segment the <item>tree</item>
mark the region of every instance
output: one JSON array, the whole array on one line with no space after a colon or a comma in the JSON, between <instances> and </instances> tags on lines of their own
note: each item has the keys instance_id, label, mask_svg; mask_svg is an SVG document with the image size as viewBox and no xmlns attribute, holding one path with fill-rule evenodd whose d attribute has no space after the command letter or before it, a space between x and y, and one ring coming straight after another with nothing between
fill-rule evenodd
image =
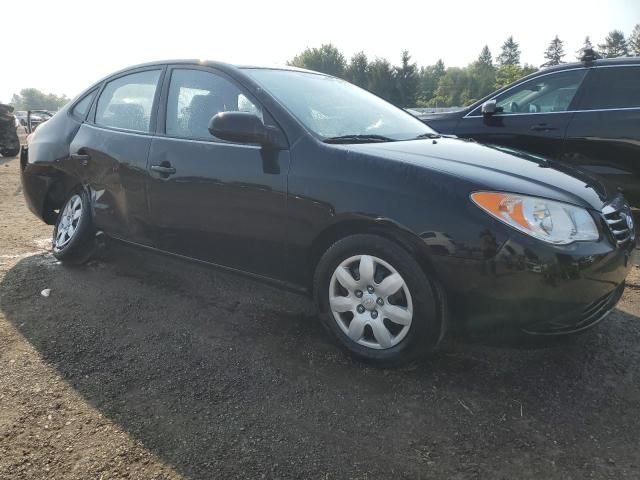
<instances>
[{"instance_id":1,"label":"tree","mask_svg":"<svg viewBox=\"0 0 640 480\"><path fill-rule=\"evenodd\" d=\"M483 97L492 92L495 87L496 79L496 67L493 65L492 56L488 46L484 46L476 61L468 67L470 75L473 79L473 89L471 93L473 98L478 99Z\"/></svg>"},{"instance_id":2,"label":"tree","mask_svg":"<svg viewBox=\"0 0 640 480\"><path fill-rule=\"evenodd\" d=\"M562 40L556 35L547 48L544 54L544 58L548 61L541 66L550 66L557 65L563 63L562 59L565 55Z\"/></svg>"},{"instance_id":3,"label":"tree","mask_svg":"<svg viewBox=\"0 0 640 480\"><path fill-rule=\"evenodd\" d=\"M69 102L69 98L64 95L59 96L52 93L47 94L35 88L26 88L21 90L19 94L14 94L10 103L13 105L16 110L32 110L39 109L56 111Z\"/></svg>"},{"instance_id":4,"label":"tree","mask_svg":"<svg viewBox=\"0 0 640 480\"><path fill-rule=\"evenodd\" d=\"M616 30L612 30L607 36L604 43L599 45L599 48L602 54L606 58L613 58L628 55L628 47L623 32Z\"/></svg>"},{"instance_id":5,"label":"tree","mask_svg":"<svg viewBox=\"0 0 640 480\"><path fill-rule=\"evenodd\" d=\"M417 105L422 106L428 106L430 100L434 97L440 78L445 74L446 70L443 62L440 58L436 63L436 64L425 67L421 67L418 76L418 98Z\"/></svg>"},{"instance_id":6,"label":"tree","mask_svg":"<svg viewBox=\"0 0 640 480\"><path fill-rule=\"evenodd\" d=\"M374 61L369 64L369 74L368 89L377 95L393 103L397 103L397 98L395 86L395 81L393 68L389 62L385 59L376 58Z\"/></svg>"},{"instance_id":7,"label":"tree","mask_svg":"<svg viewBox=\"0 0 640 480\"><path fill-rule=\"evenodd\" d=\"M472 93L474 86L474 81L467 69L454 67L450 67L442 77L439 82L435 95L434 102L439 106L463 106L471 103L474 99Z\"/></svg>"},{"instance_id":8,"label":"tree","mask_svg":"<svg viewBox=\"0 0 640 480\"><path fill-rule=\"evenodd\" d=\"M512 65L504 64L497 68L496 75L496 83L495 87L500 88L513 82L517 80L523 76L521 67L518 65Z\"/></svg>"},{"instance_id":9,"label":"tree","mask_svg":"<svg viewBox=\"0 0 640 480\"><path fill-rule=\"evenodd\" d=\"M345 72L345 78L349 81L363 88L367 88L368 84L368 77L369 73L368 70L369 66L367 57L362 51L353 55Z\"/></svg>"},{"instance_id":10,"label":"tree","mask_svg":"<svg viewBox=\"0 0 640 480\"><path fill-rule=\"evenodd\" d=\"M478 65L484 65L488 66L493 67L493 60L492 55L488 46L486 44L481 51L475 63Z\"/></svg>"},{"instance_id":11,"label":"tree","mask_svg":"<svg viewBox=\"0 0 640 480\"><path fill-rule=\"evenodd\" d=\"M520 61L520 53L519 44L513 40L513 36L509 36L502 46L501 54L497 57L497 61L500 66L505 65L519 65Z\"/></svg>"},{"instance_id":12,"label":"tree","mask_svg":"<svg viewBox=\"0 0 640 480\"><path fill-rule=\"evenodd\" d=\"M629 38L628 42L629 54L636 56L640 56L640 24L636 24Z\"/></svg>"},{"instance_id":13,"label":"tree","mask_svg":"<svg viewBox=\"0 0 640 480\"><path fill-rule=\"evenodd\" d=\"M331 75L342 77L344 73L346 65L345 58L336 47L330 44L324 44L319 48L307 48L301 53L295 56L293 60L289 62L289 65L321 72Z\"/></svg>"},{"instance_id":14,"label":"tree","mask_svg":"<svg viewBox=\"0 0 640 480\"><path fill-rule=\"evenodd\" d=\"M595 49L591 41L589 36L586 36L583 45L576 53L576 57L578 60L582 60L586 50L591 50L595 51Z\"/></svg>"},{"instance_id":15,"label":"tree","mask_svg":"<svg viewBox=\"0 0 640 480\"><path fill-rule=\"evenodd\" d=\"M411 57L408 51L404 50L402 53L401 62L401 66L395 68L395 73L397 93L398 102L399 106L406 107L412 107L416 105L418 82L417 64L411 62Z\"/></svg>"}]
</instances>

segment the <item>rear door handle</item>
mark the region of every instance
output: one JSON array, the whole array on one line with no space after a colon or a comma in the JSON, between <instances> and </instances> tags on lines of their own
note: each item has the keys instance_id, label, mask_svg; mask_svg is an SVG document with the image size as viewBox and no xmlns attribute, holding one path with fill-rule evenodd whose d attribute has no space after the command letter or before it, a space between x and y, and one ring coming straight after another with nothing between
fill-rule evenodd
<instances>
[{"instance_id":1,"label":"rear door handle","mask_svg":"<svg viewBox=\"0 0 640 480\"><path fill-rule=\"evenodd\" d=\"M550 131L557 130L557 128L548 125L543 123L544 124L539 124L531 126L530 130L537 131Z\"/></svg>"},{"instance_id":2,"label":"rear door handle","mask_svg":"<svg viewBox=\"0 0 640 480\"><path fill-rule=\"evenodd\" d=\"M176 169L173 167L165 165L151 165L150 169L153 171L166 175L176 174Z\"/></svg>"}]
</instances>

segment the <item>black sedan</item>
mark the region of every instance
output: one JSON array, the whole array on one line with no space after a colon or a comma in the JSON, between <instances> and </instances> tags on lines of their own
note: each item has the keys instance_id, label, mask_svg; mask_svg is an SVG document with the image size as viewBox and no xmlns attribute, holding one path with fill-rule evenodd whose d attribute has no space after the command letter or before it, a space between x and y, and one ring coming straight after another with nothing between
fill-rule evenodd
<instances>
[{"instance_id":1,"label":"black sedan","mask_svg":"<svg viewBox=\"0 0 640 480\"><path fill-rule=\"evenodd\" d=\"M314 294L323 324L351 354L379 365L393 365L410 360L436 347L452 322L476 327L504 322L535 335L575 333L597 324L621 297L635 235L629 207L618 192L605 190L601 184L550 160L502 148L491 148L466 141L441 137L412 116L361 89L336 78L304 70L240 67L210 62L184 61L148 64L121 71L95 84L35 131L21 157L23 188L30 210L54 227L53 248L56 258L73 264L87 260L95 247L98 231L118 240L237 271Z\"/></svg>"},{"instance_id":2,"label":"black sedan","mask_svg":"<svg viewBox=\"0 0 640 480\"><path fill-rule=\"evenodd\" d=\"M438 132L476 140L482 143L493 144L516 148L565 162L599 178L611 189L620 189L634 209L640 209L640 58L621 58L596 60L586 56L582 63L563 64L534 73L498 91L462 110L441 114L423 114L418 117Z\"/></svg>"}]
</instances>

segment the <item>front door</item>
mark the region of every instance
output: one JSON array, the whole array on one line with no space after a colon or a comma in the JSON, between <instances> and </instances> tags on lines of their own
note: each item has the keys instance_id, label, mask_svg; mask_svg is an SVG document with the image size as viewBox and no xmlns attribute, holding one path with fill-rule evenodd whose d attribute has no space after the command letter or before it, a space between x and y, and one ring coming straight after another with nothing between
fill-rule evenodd
<instances>
[{"instance_id":1,"label":"front door","mask_svg":"<svg viewBox=\"0 0 640 480\"><path fill-rule=\"evenodd\" d=\"M208 131L209 120L216 114L225 111L248 111L256 114L267 123L271 123L270 117L254 99L224 74L206 68L190 67L175 67L168 71L163 94L167 105L160 114L160 134L153 139L150 150L148 195L152 221L156 228L156 246L160 249L217 264L274 278L281 278L285 261L284 245L286 210L286 178L289 161L289 151L266 151L260 145L231 143L214 138Z\"/></svg>"},{"instance_id":2,"label":"front door","mask_svg":"<svg viewBox=\"0 0 640 480\"><path fill-rule=\"evenodd\" d=\"M492 115L483 115L479 107L461 119L455 132L457 136L473 138L482 143L496 144L554 158L560 158L562 154L562 146L566 130L572 115L571 106L587 70L581 68L577 69L542 75L514 87L504 92L496 98L498 112Z\"/></svg>"}]
</instances>

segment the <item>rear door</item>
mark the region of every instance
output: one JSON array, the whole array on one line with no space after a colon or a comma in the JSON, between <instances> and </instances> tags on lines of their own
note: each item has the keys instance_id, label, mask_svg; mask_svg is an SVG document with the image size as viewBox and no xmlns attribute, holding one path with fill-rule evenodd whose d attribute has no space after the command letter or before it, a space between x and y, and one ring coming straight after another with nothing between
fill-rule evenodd
<instances>
[{"instance_id":1,"label":"rear door","mask_svg":"<svg viewBox=\"0 0 640 480\"><path fill-rule=\"evenodd\" d=\"M145 186L148 155L151 143L151 130L155 122L160 84L164 67L154 67L125 73L105 83L89 115L88 121L82 124L70 147L71 158L78 175L89 188L93 207L94 222L98 228L115 237L143 244L151 244Z\"/></svg>"},{"instance_id":2,"label":"rear door","mask_svg":"<svg viewBox=\"0 0 640 480\"><path fill-rule=\"evenodd\" d=\"M459 136L473 138L482 143L497 144L559 159L562 154L564 136L572 115L571 111L574 100L587 71L583 68L569 70L544 74L508 89L495 98L499 111L492 115L482 115L480 106L460 120L455 133Z\"/></svg>"},{"instance_id":3,"label":"rear door","mask_svg":"<svg viewBox=\"0 0 640 480\"><path fill-rule=\"evenodd\" d=\"M640 208L640 65L632 65L624 66L616 65L593 68L585 84L585 89L580 98L580 102L568 128L565 150L565 160L602 178L612 190L620 188L634 207Z\"/></svg>"},{"instance_id":4,"label":"rear door","mask_svg":"<svg viewBox=\"0 0 640 480\"><path fill-rule=\"evenodd\" d=\"M277 151L263 148L259 145L228 142L213 137L208 131L209 120L217 113L227 111L245 111L259 115L267 125L278 126L258 102L231 78L219 71L201 67L175 66L168 71L163 92L160 132L153 140L150 151L148 192L152 219L156 230L157 246L163 250L269 277L281 278L286 264L284 242L288 230L286 226L286 196L289 150Z\"/></svg>"}]
</instances>

